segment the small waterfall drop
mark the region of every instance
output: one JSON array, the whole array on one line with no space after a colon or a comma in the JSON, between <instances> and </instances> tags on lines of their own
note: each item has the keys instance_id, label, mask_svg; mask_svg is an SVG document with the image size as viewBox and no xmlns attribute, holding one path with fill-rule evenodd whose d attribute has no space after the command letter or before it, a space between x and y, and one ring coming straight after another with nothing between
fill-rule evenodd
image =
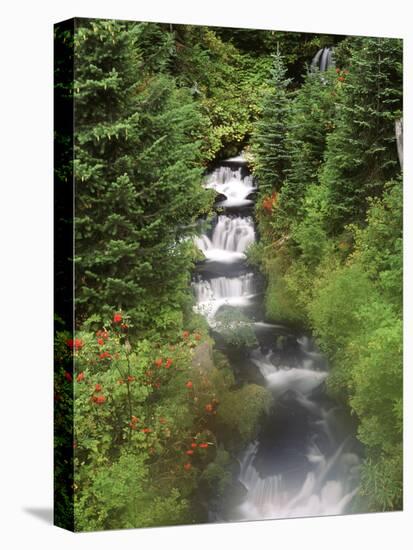
<instances>
[{"instance_id":1,"label":"small waterfall drop","mask_svg":"<svg viewBox=\"0 0 413 550\"><path fill-rule=\"evenodd\" d=\"M251 217L232 217L224 215L220 215L210 238L206 234L196 238L195 241L198 247L204 254L207 260L217 261L227 263L245 260L245 254L247 247L255 241L255 233L253 221Z\"/></svg>"},{"instance_id":2,"label":"small waterfall drop","mask_svg":"<svg viewBox=\"0 0 413 550\"><path fill-rule=\"evenodd\" d=\"M217 203L217 206L229 208L248 206L253 204L253 200L249 196L256 191L252 176L248 175L244 177L242 167L236 167L236 157L233 159L229 159L230 166L222 165L211 173L207 178L205 185L206 188L214 190L225 197Z\"/></svg>"},{"instance_id":3,"label":"small waterfall drop","mask_svg":"<svg viewBox=\"0 0 413 550\"><path fill-rule=\"evenodd\" d=\"M313 58L310 67L313 72L318 70L318 71L322 72L326 71L329 67L334 66L334 60L333 56L332 49L328 47L323 48L319 49Z\"/></svg>"}]
</instances>

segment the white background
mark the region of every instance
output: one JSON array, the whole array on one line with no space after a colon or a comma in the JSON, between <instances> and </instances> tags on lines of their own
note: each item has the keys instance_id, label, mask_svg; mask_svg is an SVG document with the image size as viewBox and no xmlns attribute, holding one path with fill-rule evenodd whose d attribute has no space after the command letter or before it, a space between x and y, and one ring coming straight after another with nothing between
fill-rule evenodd
<instances>
[{"instance_id":1,"label":"white background","mask_svg":"<svg viewBox=\"0 0 413 550\"><path fill-rule=\"evenodd\" d=\"M29 1L14 0L2 3L0 37L0 99L1 159L0 231L1 241L0 288L0 423L0 508L0 542L4 549L25 548L102 548L192 548L196 549L247 548L265 544L275 548L310 548L339 550L346 548L402 549L411 547L412 529L412 470L406 467L405 484L405 512L346 517L269 521L239 524L165 528L74 535L52 526L50 522L52 499L52 146L52 23L75 16L85 16L219 25L299 31L396 36L405 38L405 70L406 80L405 107L405 205L406 281L411 279L411 178L410 130L411 110L412 35L408 1L290 0L281 2L212 0L204 1L113 0ZM412 379L408 358L412 356L408 333L412 331L411 294L406 287L405 327L406 449L405 464L412 466L411 414L412 410Z\"/></svg>"}]
</instances>

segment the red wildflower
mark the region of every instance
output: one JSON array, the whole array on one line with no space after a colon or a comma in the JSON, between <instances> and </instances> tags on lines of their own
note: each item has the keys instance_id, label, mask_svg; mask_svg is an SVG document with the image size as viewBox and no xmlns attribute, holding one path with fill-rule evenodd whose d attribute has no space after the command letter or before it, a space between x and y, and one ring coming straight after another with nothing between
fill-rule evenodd
<instances>
[{"instance_id":1,"label":"red wildflower","mask_svg":"<svg viewBox=\"0 0 413 550\"><path fill-rule=\"evenodd\" d=\"M132 415L131 419L132 423L137 423L139 422L139 418L135 417L137 416Z\"/></svg>"},{"instance_id":2,"label":"red wildflower","mask_svg":"<svg viewBox=\"0 0 413 550\"><path fill-rule=\"evenodd\" d=\"M188 380L190 381L187 381L186 386L188 389L192 389L193 385L192 381Z\"/></svg>"},{"instance_id":3,"label":"red wildflower","mask_svg":"<svg viewBox=\"0 0 413 550\"><path fill-rule=\"evenodd\" d=\"M104 339L102 338L98 338L97 343L101 346L105 345L104 344Z\"/></svg>"},{"instance_id":4,"label":"red wildflower","mask_svg":"<svg viewBox=\"0 0 413 550\"><path fill-rule=\"evenodd\" d=\"M136 424L132 422L130 422L129 425L130 428L134 430L138 429L137 428Z\"/></svg>"},{"instance_id":5,"label":"red wildflower","mask_svg":"<svg viewBox=\"0 0 413 550\"><path fill-rule=\"evenodd\" d=\"M137 377L128 375L127 380L128 382L132 382L136 380L136 378Z\"/></svg>"},{"instance_id":6,"label":"red wildflower","mask_svg":"<svg viewBox=\"0 0 413 550\"><path fill-rule=\"evenodd\" d=\"M102 360L106 359L110 359L111 358L111 354L109 352L105 351L106 352L102 352L99 356L100 359Z\"/></svg>"},{"instance_id":7,"label":"red wildflower","mask_svg":"<svg viewBox=\"0 0 413 550\"><path fill-rule=\"evenodd\" d=\"M100 384L96 384L95 387L94 392L101 392L102 390L102 385Z\"/></svg>"},{"instance_id":8,"label":"red wildflower","mask_svg":"<svg viewBox=\"0 0 413 550\"><path fill-rule=\"evenodd\" d=\"M163 359L161 358L159 358L154 361L155 365L159 368L161 367L163 363Z\"/></svg>"},{"instance_id":9,"label":"red wildflower","mask_svg":"<svg viewBox=\"0 0 413 550\"><path fill-rule=\"evenodd\" d=\"M190 449L192 450L187 450L186 453L189 457L190 456L194 454L194 450Z\"/></svg>"},{"instance_id":10,"label":"red wildflower","mask_svg":"<svg viewBox=\"0 0 413 550\"><path fill-rule=\"evenodd\" d=\"M338 76L338 81L342 82L345 81L345 77L344 76L340 76L339 78Z\"/></svg>"},{"instance_id":11,"label":"red wildflower","mask_svg":"<svg viewBox=\"0 0 413 550\"><path fill-rule=\"evenodd\" d=\"M96 336L99 338L108 339L109 337L109 333L105 330L100 330L96 332Z\"/></svg>"},{"instance_id":12,"label":"red wildflower","mask_svg":"<svg viewBox=\"0 0 413 550\"><path fill-rule=\"evenodd\" d=\"M78 374L76 378L77 382L82 382L80 381L84 380L85 376L83 372L82 372Z\"/></svg>"},{"instance_id":13,"label":"red wildflower","mask_svg":"<svg viewBox=\"0 0 413 550\"><path fill-rule=\"evenodd\" d=\"M168 358L165 364L165 368L168 369L169 369L173 362L172 359Z\"/></svg>"},{"instance_id":14,"label":"red wildflower","mask_svg":"<svg viewBox=\"0 0 413 550\"><path fill-rule=\"evenodd\" d=\"M189 471L191 468L192 467L191 463L185 463L183 466L183 468L187 471Z\"/></svg>"},{"instance_id":15,"label":"red wildflower","mask_svg":"<svg viewBox=\"0 0 413 550\"><path fill-rule=\"evenodd\" d=\"M71 349L73 349L74 343L73 339L70 339L66 340L66 342L67 346Z\"/></svg>"},{"instance_id":16,"label":"red wildflower","mask_svg":"<svg viewBox=\"0 0 413 550\"><path fill-rule=\"evenodd\" d=\"M116 323L121 323L122 321L122 317L121 313L115 313L113 317L113 322Z\"/></svg>"},{"instance_id":17,"label":"red wildflower","mask_svg":"<svg viewBox=\"0 0 413 550\"><path fill-rule=\"evenodd\" d=\"M128 327L128 325L124 324L121 325L121 330L126 331L127 331Z\"/></svg>"},{"instance_id":18,"label":"red wildflower","mask_svg":"<svg viewBox=\"0 0 413 550\"><path fill-rule=\"evenodd\" d=\"M66 379L68 382L72 382L73 379L71 373L66 371L65 371L64 375Z\"/></svg>"},{"instance_id":19,"label":"red wildflower","mask_svg":"<svg viewBox=\"0 0 413 550\"><path fill-rule=\"evenodd\" d=\"M92 399L96 404L101 404L105 403L106 399L106 397L102 395L98 395L100 396L93 396Z\"/></svg>"},{"instance_id":20,"label":"red wildflower","mask_svg":"<svg viewBox=\"0 0 413 550\"><path fill-rule=\"evenodd\" d=\"M201 340L201 334L197 333L195 334L195 338L197 341Z\"/></svg>"},{"instance_id":21,"label":"red wildflower","mask_svg":"<svg viewBox=\"0 0 413 550\"><path fill-rule=\"evenodd\" d=\"M141 432L146 433L150 433L153 431L149 428L145 428L141 430Z\"/></svg>"},{"instance_id":22,"label":"red wildflower","mask_svg":"<svg viewBox=\"0 0 413 550\"><path fill-rule=\"evenodd\" d=\"M210 412L209 413L213 411L213 405L210 403L209 403L205 405L205 408L206 412Z\"/></svg>"},{"instance_id":23,"label":"red wildflower","mask_svg":"<svg viewBox=\"0 0 413 550\"><path fill-rule=\"evenodd\" d=\"M84 343L81 339L77 339L77 337L74 342L74 346L76 351L80 350L84 345Z\"/></svg>"},{"instance_id":24,"label":"red wildflower","mask_svg":"<svg viewBox=\"0 0 413 550\"><path fill-rule=\"evenodd\" d=\"M182 334L183 338L185 338L185 339L189 337L190 334L189 331L184 331Z\"/></svg>"},{"instance_id":25,"label":"red wildflower","mask_svg":"<svg viewBox=\"0 0 413 550\"><path fill-rule=\"evenodd\" d=\"M199 447L204 449L207 448L208 448L208 443L201 443L200 442Z\"/></svg>"},{"instance_id":26,"label":"red wildflower","mask_svg":"<svg viewBox=\"0 0 413 550\"><path fill-rule=\"evenodd\" d=\"M197 443L193 442L191 445L191 446L194 450L197 446Z\"/></svg>"}]
</instances>

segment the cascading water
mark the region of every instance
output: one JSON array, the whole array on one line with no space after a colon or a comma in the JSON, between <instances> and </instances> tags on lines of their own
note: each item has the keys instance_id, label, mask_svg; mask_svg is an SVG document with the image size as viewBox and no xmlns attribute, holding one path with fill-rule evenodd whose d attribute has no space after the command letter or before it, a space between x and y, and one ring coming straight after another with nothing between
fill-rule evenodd
<instances>
[{"instance_id":1,"label":"cascading water","mask_svg":"<svg viewBox=\"0 0 413 550\"><path fill-rule=\"evenodd\" d=\"M326 47L319 49L313 58L311 64L311 70L314 71L318 70L322 72L327 70L330 66L334 66L334 62L333 55L331 48Z\"/></svg>"},{"instance_id":2,"label":"cascading water","mask_svg":"<svg viewBox=\"0 0 413 550\"><path fill-rule=\"evenodd\" d=\"M244 496L240 501L213 511L215 520L226 521L328 515L346 513L357 491L359 465L360 461L354 439L340 409L325 396L323 384L328 374L326 360L308 336L297 334L282 324L274 325L259 317L255 308L252 323L260 345L249 353L247 368L255 371L273 396L273 406L261 426L257 440L251 442L239 458L240 468L236 483L244 489ZM226 161L207 177L205 186L218 192L217 206L226 212L217 216L212 231L197 238L196 243L205 256L202 266L208 265L207 275L202 269L192 282L196 301L196 310L205 316L212 330L219 332L220 327L216 319L219 310L224 307L248 311L260 298L255 274L247 269L246 250L256 239L251 209L256 186L246 167L245 158L241 155ZM322 49L317 60L317 64L324 54ZM239 271L234 274L234 264Z\"/></svg>"}]
</instances>

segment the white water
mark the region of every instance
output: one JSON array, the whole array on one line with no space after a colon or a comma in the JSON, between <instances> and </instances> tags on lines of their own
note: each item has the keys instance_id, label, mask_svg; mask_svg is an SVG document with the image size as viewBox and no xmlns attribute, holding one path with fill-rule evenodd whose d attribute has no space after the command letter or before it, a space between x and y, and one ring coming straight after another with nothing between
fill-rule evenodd
<instances>
[{"instance_id":1,"label":"white water","mask_svg":"<svg viewBox=\"0 0 413 550\"><path fill-rule=\"evenodd\" d=\"M196 311L204 315L207 319L211 327L216 327L214 319L216 314L221 307L225 305L233 307L247 307L254 296L253 285L253 273L248 273L237 277L228 278L226 277L218 277L207 280L202 280L193 283L194 290L197 303Z\"/></svg>"},{"instance_id":2,"label":"white water","mask_svg":"<svg viewBox=\"0 0 413 550\"><path fill-rule=\"evenodd\" d=\"M268 386L276 395L281 395L290 390L303 394L308 394L321 384L327 376L327 372L312 369L311 361L302 363L301 367L281 366L275 366L271 361L271 352L264 357L259 350L254 350L251 354L251 360L258 368L265 379Z\"/></svg>"},{"instance_id":3,"label":"white water","mask_svg":"<svg viewBox=\"0 0 413 550\"><path fill-rule=\"evenodd\" d=\"M284 400L287 411L286 421L299 435L288 432L287 440L281 442L281 457L269 469L270 475L261 475L256 461L257 457L268 460L268 451L260 449L260 438L249 445L240 459L241 470L238 480L246 489L246 495L239 505L225 511L226 520L243 520L279 518L344 514L357 491L359 463L359 457L350 451L348 441L339 441L336 431L335 408L321 404L314 394L327 378L323 355L315 348L311 339L305 336L295 339L291 335L287 345L282 341L277 344L277 335L283 336L286 330L283 325L272 324L260 319L251 324L258 332L274 336L270 350L263 352L261 346L250 353L251 369L254 364L274 398L276 405ZM196 243L207 259L222 264L220 272L225 271L225 266L235 262L246 262L246 248L256 239L253 218L246 216L220 215L210 238L205 234L196 239ZM246 308L255 295L254 273L245 273L237 277L225 276L200 279L192 284L197 303L194 309L205 316L211 327L219 331L219 325L214 318L221 307ZM207 179L206 186L227 197L217 205L223 207L241 207L253 203L248 197L256 188L251 176L241 177L246 172L236 166L244 162L244 157L228 159L233 165L219 167ZM283 461L283 444L286 455L300 459L300 466L290 466L288 459ZM320 51L316 61L323 57L323 68L327 61L326 52ZM274 418L269 421L276 422L278 413L275 407ZM293 350L289 355L288 346Z\"/></svg>"},{"instance_id":4,"label":"white water","mask_svg":"<svg viewBox=\"0 0 413 550\"><path fill-rule=\"evenodd\" d=\"M255 232L252 217L230 217L222 214L218 219L217 223L213 230L211 239L206 234L196 238L195 243L205 256L207 260L225 263L231 263L246 259L245 250L255 241Z\"/></svg>"},{"instance_id":5,"label":"white water","mask_svg":"<svg viewBox=\"0 0 413 550\"><path fill-rule=\"evenodd\" d=\"M302 485L297 488L294 483L283 474L279 474L262 478L253 464L258 451L258 442L253 442L247 449L241 461L241 468L239 480L248 491L246 499L233 511L232 520L268 519L343 514L356 493L359 464L359 458L353 453L345 452L345 442L341 444L337 450L331 457L327 458L321 452L315 444L309 446L306 457L312 469L308 472ZM337 472L335 476L333 471Z\"/></svg>"},{"instance_id":6,"label":"white water","mask_svg":"<svg viewBox=\"0 0 413 550\"><path fill-rule=\"evenodd\" d=\"M242 177L242 169L225 166L221 166L208 176L205 185L206 188L214 189L218 193L227 197L216 205L222 207L240 207L253 204L253 200L246 198L254 191L256 191L256 187L251 176Z\"/></svg>"}]
</instances>

